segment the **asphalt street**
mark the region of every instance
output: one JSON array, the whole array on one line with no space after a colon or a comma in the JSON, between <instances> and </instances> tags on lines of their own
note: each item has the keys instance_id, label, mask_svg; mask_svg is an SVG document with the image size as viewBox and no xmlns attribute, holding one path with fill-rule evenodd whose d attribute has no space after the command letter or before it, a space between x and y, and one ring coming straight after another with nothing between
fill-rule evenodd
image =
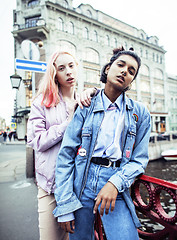
<instances>
[{"instance_id":1,"label":"asphalt street","mask_svg":"<svg viewBox=\"0 0 177 240\"><path fill-rule=\"evenodd\" d=\"M3 143L2 139L0 139L0 204L0 240L38 240L39 238L38 232L37 199L37 188L34 179L27 179L25 174L26 168L26 146L24 142L15 141Z\"/></svg>"}]
</instances>

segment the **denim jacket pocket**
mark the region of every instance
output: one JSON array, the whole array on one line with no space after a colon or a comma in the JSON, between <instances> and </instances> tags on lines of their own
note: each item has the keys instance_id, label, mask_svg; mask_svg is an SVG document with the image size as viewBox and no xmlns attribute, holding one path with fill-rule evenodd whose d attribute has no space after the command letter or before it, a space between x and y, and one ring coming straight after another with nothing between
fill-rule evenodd
<instances>
[{"instance_id":1,"label":"denim jacket pocket","mask_svg":"<svg viewBox=\"0 0 177 240\"><path fill-rule=\"evenodd\" d=\"M83 127L81 135L82 139L84 138L88 138L91 137L92 133L92 129L89 127Z\"/></svg>"},{"instance_id":2,"label":"denim jacket pocket","mask_svg":"<svg viewBox=\"0 0 177 240\"><path fill-rule=\"evenodd\" d=\"M86 149L87 152L87 154L90 146L92 134L92 129L90 127L86 127L82 129L81 138L82 139L81 142L82 148Z\"/></svg>"},{"instance_id":3,"label":"denim jacket pocket","mask_svg":"<svg viewBox=\"0 0 177 240\"><path fill-rule=\"evenodd\" d=\"M130 127L128 131L127 136L125 142L123 153L123 157L127 158L125 159L130 159L132 154L135 141L136 135L136 128L132 127Z\"/></svg>"}]
</instances>

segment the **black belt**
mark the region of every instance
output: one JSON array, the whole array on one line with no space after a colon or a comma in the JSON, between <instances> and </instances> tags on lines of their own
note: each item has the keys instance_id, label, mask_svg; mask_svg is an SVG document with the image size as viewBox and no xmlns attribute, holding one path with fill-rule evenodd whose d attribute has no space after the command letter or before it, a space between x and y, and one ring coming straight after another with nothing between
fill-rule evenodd
<instances>
[{"instance_id":1,"label":"black belt","mask_svg":"<svg viewBox=\"0 0 177 240\"><path fill-rule=\"evenodd\" d=\"M92 163L103 166L108 168L111 167L120 167L120 161L118 160L114 162L107 158L95 157L94 156L91 160Z\"/></svg>"}]
</instances>

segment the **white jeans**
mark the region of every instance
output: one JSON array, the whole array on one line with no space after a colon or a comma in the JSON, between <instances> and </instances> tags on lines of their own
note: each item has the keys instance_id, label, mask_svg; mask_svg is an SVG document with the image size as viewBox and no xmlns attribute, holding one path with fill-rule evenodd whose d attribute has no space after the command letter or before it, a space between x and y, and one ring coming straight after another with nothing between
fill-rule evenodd
<instances>
[{"instance_id":1,"label":"white jeans","mask_svg":"<svg viewBox=\"0 0 177 240\"><path fill-rule=\"evenodd\" d=\"M53 194L49 195L45 192L42 188L38 187L38 197L37 195L38 200L38 204L39 224L39 230L40 240L69 240L68 234L60 228L57 222L57 219L54 217L52 212L56 206L56 204L55 199Z\"/></svg>"}]
</instances>

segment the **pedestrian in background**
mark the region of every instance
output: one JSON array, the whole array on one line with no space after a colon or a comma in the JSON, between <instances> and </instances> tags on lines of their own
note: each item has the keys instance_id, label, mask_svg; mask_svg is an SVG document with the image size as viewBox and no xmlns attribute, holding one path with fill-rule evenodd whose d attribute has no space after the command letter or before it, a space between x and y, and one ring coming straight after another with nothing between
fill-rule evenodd
<instances>
[{"instance_id":1,"label":"pedestrian in background","mask_svg":"<svg viewBox=\"0 0 177 240\"><path fill-rule=\"evenodd\" d=\"M9 132L8 137L10 142L11 142L12 136L12 132Z\"/></svg>"},{"instance_id":2,"label":"pedestrian in background","mask_svg":"<svg viewBox=\"0 0 177 240\"><path fill-rule=\"evenodd\" d=\"M101 80L105 84L105 88L93 97L90 107L86 107L82 110L78 108L75 113L72 121L69 125L65 133L56 164L56 186L55 195L57 206L53 212L58 219L59 224L62 229L70 233L70 240L93 240L94 225L94 214L99 210L103 224L107 239L112 240L139 240L137 228L140 224L129 192L129 188L137 176L143 174L148 162L148 148L150 132L151 128L150 123L150 114L146 107L141 103L130 99L125 95L125 91L129 89L131 84L136 77L140 68L141 60L133 50L126 51L122 48L115 50L113 56L103 69Z\"/></svg>"},{"instance_id":3,"label":"pedestrian in background","mask_svg":"<svg viewBox=\"0 0 177 240\"><path fill-rule=\"evenodd\" d=\"M6 142L7 136L7 132L5 130L3 133L4 142Z\"/></svg>"},{"instance_id":4,"label":"pedestrian in background","mask_svg":"<svg viewBox=\"0 0 177 240\"><path fill-rule=\"evenodd\" d=\"M90 95L95 92L95 89L87 90L84 94L81 103L78 95L75 90L77 75L77 62L73 56L66 52L57 52L52 55L47 67L46 72L39 86L39 90L32 104L28 123L27 134L27 142L35 151L35 167L36 179L38 187L38 202L39 224L40 240L64 240L68 239L68 234L59 227L52 213L52 212L56 205L54 196L55 184L55 170L57 154L60 148L64 133L73 116L74 111L78 102L80 106L82 106L82 102L87 105L90 101Z\"/></svg>"}]
</instances>

